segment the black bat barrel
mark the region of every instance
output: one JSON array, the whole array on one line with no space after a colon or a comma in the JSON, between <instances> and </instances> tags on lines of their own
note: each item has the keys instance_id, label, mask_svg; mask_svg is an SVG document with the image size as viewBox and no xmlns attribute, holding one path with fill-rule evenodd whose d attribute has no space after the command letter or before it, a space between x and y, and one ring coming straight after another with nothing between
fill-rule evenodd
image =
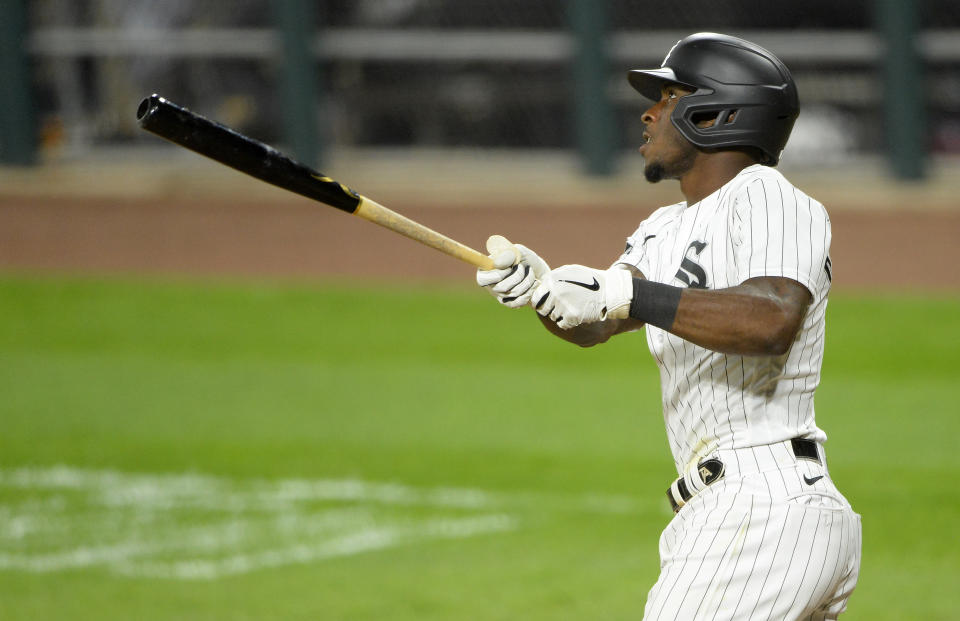
<instances>
[{"instance_id":1,"label":"black bat barrel","mask_svg":"<svg viewBox=\"0 0 960 621\"><path fill-rule=\"evenodd\" d=\"M141 128L184 147L263 181L351 213L355 212L362 198L344 185L290 158L272 147L204 117L154 94L142 101L137 109L137 120Z\"/></svg>"}]
</instances>

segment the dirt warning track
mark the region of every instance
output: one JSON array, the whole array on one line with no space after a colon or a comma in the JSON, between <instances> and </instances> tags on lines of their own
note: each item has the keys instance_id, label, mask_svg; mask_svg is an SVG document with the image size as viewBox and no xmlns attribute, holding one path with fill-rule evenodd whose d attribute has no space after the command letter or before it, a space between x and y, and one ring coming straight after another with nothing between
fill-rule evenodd
<instances>
[{"instance_id":1,"label":"dirt warning track","mask_svg":"<svg viewBox=\"0 0 960 621\"><path fill-rule=\"evenodd\" d=\"M42 271L103 274L184 274L208 276L313 278L348 276L473 282L473 268L372 224L298 198L262 202L179 198L101 198L0 197L0 269L7 271ZM942 210L901 212L842 209L831 213L833 228L832 254L836 287L960 291L960 272L955 267L960 261L960 212ZM482 251L487 236L496 232L533 247L554 266L573 262L604 267L617 257L627 237L654 207L528 207L502 204L492 207L432 207L393 205L395 210Z\"/></svg>"}]
</instances>

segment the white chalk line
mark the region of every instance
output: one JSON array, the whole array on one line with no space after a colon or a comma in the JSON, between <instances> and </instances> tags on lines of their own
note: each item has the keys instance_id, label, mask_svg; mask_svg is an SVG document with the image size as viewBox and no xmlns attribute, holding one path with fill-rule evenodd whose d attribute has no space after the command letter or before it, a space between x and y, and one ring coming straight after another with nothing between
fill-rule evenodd
<instances>
[{"instance_id":1,"label":"white chalk line","mask_svg":"<svg viewBox=\"0 0 960 621\"><path fill-rule=\"evenodd\" d=\"M188 536L159 542L125 541L114 545L84 546L52 554L30 555L0 554L0 569L43 573L96 566L105 566L117 573L133 576L193 580L206 580L280 566L313 562L369 552L421 541L464 538L512 530L517 526L512 517L504 515L489 515L472 518L432 520L424 524L404 527L399 526L368 528L305 544L295 544L251 552L233 553L221 558L207 558L196 556L200 552L220 549L226 544L240 544L244 541L228 533ZM139 558L152 556L177 550L188 557L165 561Z\"/></svg>"},{"instance_id":2,"label":"white chalk line","mask_svg":"<svg viewBox=\"0 0 960 621\"><path fill-rule=\"evenodd\" d=\"M516 530L525 519L569 511L613 514L634 513L642 507L631 497L599 494L568 495L442 487L428 488L350 479L234 479L201 474L136 474L62 466L0 470L0 569L41 573L99 566L124 575L192 580L209 579L297 563L308 563L436 540L467 538Z\"/></svg>"},{"instance_id":3,"label":"white chalk line","mask_svg":"<svg viewBox=\"0 0 960 621\"><path fill-rule=\"evenodd\" d=\"M142 577L155 577L185 579L211 579L292 564L302 564L374 551L422 541L442 539L456 539L509 531L516 528L515 519L505 515L489 515L455 520L432 520L424 524L405 528L398 527L366 529L314 545L297 545L247 554L237 554L215 560L191 559L164 563L152 562L133 565L121 564L117 569L122 573Z\"/></svg>"},{"instance_id":4,"label":"white chalk line","mask_svg":"<svg viewBox=\"0 0 960 621\"><path fill-rule=\"evenodd\" d=\"M644 506L633 497L622 495L590 493L578 495L531 492L493 492L472 488L435 487L422 488L392 483L378 483L355 479L256 479L238 480L210 475L190 474L133 474L110 470L98 470L54 466L49 468L0 469L0 488L76 490L99 493L102 504L113 506L135 505L141 507L167 508L171 507L241 511L287 507L307 502L332 501L378 503L388 505L426 506L469 509L488 509L492 507L535 507L546 510L606 513L634 513Z\"/></svg>"}]
</instances>

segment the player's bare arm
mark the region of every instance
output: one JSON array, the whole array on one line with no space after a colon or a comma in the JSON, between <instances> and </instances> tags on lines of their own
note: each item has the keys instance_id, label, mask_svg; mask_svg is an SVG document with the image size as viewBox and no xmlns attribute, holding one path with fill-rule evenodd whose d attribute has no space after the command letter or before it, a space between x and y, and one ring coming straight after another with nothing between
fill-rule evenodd
<instances>
[{"instance_id":1,"label":"player's bare arm","mask_svg":"<svg viewBox=\"0 0 960 621\"><path fill-rule=\"evenodd\" d=\"M752 278L734 287L714 290L682 288L637 278L636 274L623 269L598 270L581 265L565 265L547 273L532 294L531 301L548 330L567 341L586 347L604 342L612 336L648 323L711 351L749 356L779 356L787 352L795 339L812 298L809 291L797 281L782 277Z\"/></svg>"},{"instance_id":2,"label":"player's bare arm","mask_svg":"<svg viewBox=\"0 0 960 621\"><path fill-rule=\"evenodd\" d=\"M668 331L697 345L721 353L745 355L781 355L787 352L795 339L812 298L810 292L799 282L784 277L762 277L748 280L736 287L718 290L683 289L673 324Z\"/></svg>"},{"instance_id":3,"label":"player's bare arm","mask_svg":"<svg viewBox=\"0 0 960 621\"><path fill-rule=\"evenodd\" d=\"M735 287L718 290L681 289L662 285L662 289L677 292L672 320L665 324L666 319L656 322L667 331L704 348L722 353L745 355L781 355L787 352L795 339L812 298L805 286L791 279L780 277L752 278ZM635 317L598 319L584 313L583 297L593 295L602 296L602 290L581 292L576 286L562 283L553 285L550 294L559 310L540 315L541 322L552 334L585 348L605 342L614 335L638 329L645 323ZM533 295L535 299L547 295L545 287ZM603 282L603 276L598 276L597 283ZM590 283L594 280L583 278Z\"/></svg>"},{"instance_id":4,"label":"player's bare arm","mask_svg":"<svg viewBox=\"0 0 960 621\"><path fill-rule=\"evenodd\" d=\"M610 319L593 323L583 324L566 330L559 327L556 322L547 317L537 315L546 329L559 338L582 347L591 347L608 341L612 336L641 329L645 323L634 319Z\"/></svg>"}]
</instances>

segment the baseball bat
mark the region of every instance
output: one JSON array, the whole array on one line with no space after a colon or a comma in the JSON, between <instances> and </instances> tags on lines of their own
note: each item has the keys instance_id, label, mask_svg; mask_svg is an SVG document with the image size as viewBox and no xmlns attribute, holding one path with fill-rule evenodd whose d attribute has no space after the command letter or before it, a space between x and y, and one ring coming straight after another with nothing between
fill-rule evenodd
<instances>
[{"instance_id":1,"label":"baseball bat","mask_svg":"<svg viewBox=\"0 0 960 621\"><path fill-rule=\"evenodd\" d=\"M137 120L141 128L177 144L258 179L365 219L482 269L493 269L493 262L489 257L469 247L389 209L357 193L345 185L292 159L274 148L171 102L154 93L138 105ZM502 248L510 243L499 236L493 236L488 242L488 247Z\"/></svg>"}]
</instances>

